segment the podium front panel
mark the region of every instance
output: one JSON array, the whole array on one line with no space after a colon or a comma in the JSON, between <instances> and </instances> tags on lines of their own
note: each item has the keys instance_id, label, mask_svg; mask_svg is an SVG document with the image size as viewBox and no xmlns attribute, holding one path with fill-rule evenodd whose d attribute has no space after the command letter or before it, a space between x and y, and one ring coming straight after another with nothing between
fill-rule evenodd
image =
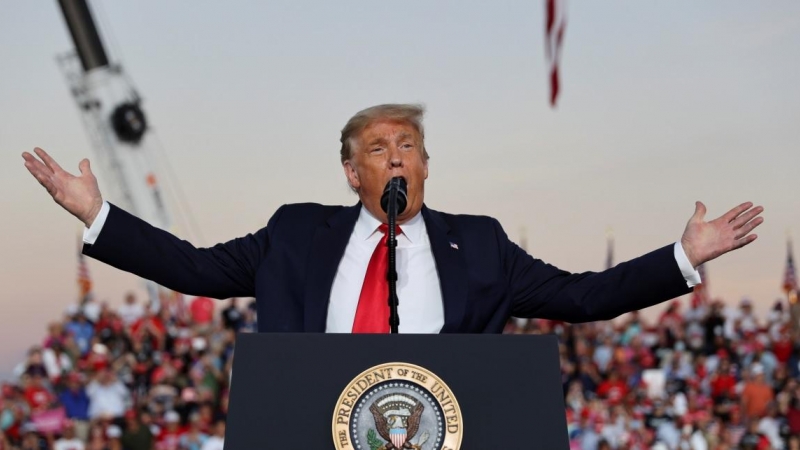
<instances>
[{"instance_id":1,"label":"podium front panel","mask_svg":"<svg viewBox=\"0 0 800 450\"><path fill-rule=\"evenodd\" d=\"M514 449L518 448L569 449L558 353L558 342L556 336L506 335L405 335L285 334L239 334L236 343L225 448L230 450L281 449L334 449L332 426L337 401L351 381L367 369L386 363L406 363L420 366L435 374L450 388L460 407L463 430L461 450ZM433 441L429 441L422 450L433 448ZM350 443L344 447L359 450ZM362 442L362 450L371 448Z\"/></svg>"}]
</instances>

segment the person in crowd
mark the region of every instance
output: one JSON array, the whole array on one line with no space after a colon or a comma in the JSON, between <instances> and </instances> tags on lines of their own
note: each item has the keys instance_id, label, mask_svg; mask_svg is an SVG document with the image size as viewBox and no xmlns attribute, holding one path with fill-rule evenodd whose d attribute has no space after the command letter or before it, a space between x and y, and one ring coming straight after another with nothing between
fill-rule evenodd
<instances>
[{"instance_id":1,"label":"person in crowd","mask_svg":"<svg viewBox=\"0 0 800 450\"><path fill-rule=\"evenodd\" d=\"M134 293L130 292L125 295L124 304L117 309L117 313L121 319L125 326L130 326L141 318L144 314L144 308L141 304L137 302L137 299Z\"/></svg>"},{"instance_id":2,"label":"person in crowd","mask_svg":"<svg viewBox=\"0 0 800 450\"><path fill-rule=\"evenodd\" d=\"M48 450L50 446L49 442L44 436L37 432L36 427L33 423L26 423L22 428L22 437L21 444L19 448L21 450Z\"/></svg>"},{"instance_id":3,"label":"person in crowd","mask_svg":"<svg viewBox=\"0 0 800 450\"><path fill-rule=\"evenodd\" d=\"M75 432L80 438L85 439L88 434L89 418L89 398L83 385L82 376L79 372L71 372L66 377L66 387L58 394L58 400L63 407L66 415Z\"/></svg>"},{"instance_id":4,"label":"person in crowd","mask_svg":"<svg viewBox=\"0 0 800 450\"><path fill-rule=\"evenodd\" d=\"M124 414L125 422L125 429L121 437L121 443L126 450L152 450L155 443L155 438L146 420L142 420L144 415L136 410L129 410Z\"/></svg>"},{"instance_id":5,"label":"person in crowd","mask_svg":"<svg viewBox=\"0 0 800 450\"><path fill-rule=\"evenodd\" d=\"M181 426L181 419L179 414L173 410L169 410L164 415L163 420L164 426L156 438L156 450L179 450L180 440L185 431Z\"/></svg>"},{"instance_id":6,"label":"person in crowd","mask_svg":"<svg viewBox=\"0 0 800 450\"><path fill-rule=\"evenodd\" d=\"M108 450L124 450L121 441L122 431L120 427L111 423L106 429L107 446Z\"/></svg>"},{"instance_id":7,"label":"person in crowd","mask_svg":"<svg viewBox=\"0 0 800 450\"><path fill-rule=\"evenodd\" d=\"M86 450L108 450L105 428L103 421L97 421L90 426L88 439L87 441Z\"/></svg>"},{"instance_id":8,"label":"person in crowd","mask_svg":"<svg viewBox=\"0 0 800 450\"><path fill-rule=\"evenodd\" d=\"M54 340L42 349L42 362L45 367L48 377L51 383L58 383L63 375L71 371L73 366L72 360L69 355L64 350L61 340Z\"/></svg>"},{"instance_id":9,"label":"person in crowd","mask_svg":"<svg viewBox=\"0 0 800 450\"><path fill-rule=\"evenodd\" d=\"M750 380L745 382L741 397L741 409L745 418L749 419L762 417L766 414L768 406L774 399L774 394L772 388L765 381L764 367L759 363L754 363L750 368Z\"/></svg>"},{"instance_id":10,"label":"person in crowd","mask_svg":"<svg viewBox=\"0 0 800 450\"><path fill-rule=\"evenodd\" d=\"M198 326L202 327L209 326L213 320L214 312L214 304L213 300L207 297L200 296L192 300L189 307L193 323Z\"/></svg>"},{"instance_id":11,"label":"person in crowd","mask_svg":"<svg viewBox=\"0 0 800 450\"><path fill-rule=\"evenodd\" d=\"M182 450L200 450L209 437L207 434L203 433L200 427L200 418L197 413L193 413L189 418L189 425L187 430L180 438L180 446Z\"/></svg>"},{"instance_id":12,"label":"person in crowd","mask_svg":"<svg viewBox=\"0 0 800 450\"><path fill-rule=\"evenodd\" d=\"M94 328L85 315L83 311L79 308L75 308L70 311L72 312L71 319L65 326L66 331L72 335L80 351L81 356L89 352L91 344L92 338L94 335Z\"/></svg>"},{"instance_id":13,"label":"person in crowd","mask_svg":"<svg viewBox=\"0 0 800 450\"><path fill-rule=\"evenodd\" d=\"M214 429L213 433L205 442L202 446L200 450L223 450L226 425L226 422L222 420L218 420L214 425Z\"/></svg>"},{"instance_id":14,"label":"person in crowd","mask_svg":"<svg viewBox=\"0 0 800 450\"><path fill-rule=\"evenodd\" d=\"M124 414L128 405L129 397L129 391L127 387L117 379L116 375L110 367L104 367L98 371L94 379L86 386L86 393L90 400L89 411L89 416L92 420L99 419L112 419L121 418Z\"/></svg>"},{"instance_id":15,"label":"person in crowd","mask_svg":"<svg viewBox=\"0 0 800 450\"><path fill-rule=\"evenodd\" d=\"M238 306L238 298L232 298L228 306L222 312L222 317L224 326L226 329L230 329L234 331L239 331L242 324L243 316Z\"/></svg>"},{"instance_id":16,"label":"person in crowd","mask_svg":"<svg viewBox=\"0 0 800 450\"><path fill-rule=\"evenodd\" d=\"M74 424L71 420L67 420L63 425L62 436L56 440L53 445L53 450L85 450L84 440L76 436Z\"/></svg>"},{"instance_id":17,"label":"person in crowd","mask_svg":"<svg viewBox=\"0 0 800 450\"><path fill-rule=\"evenodd\" d=\"M31 370L31 367L26 374L28 379L24 383L25 387L23 392L29 408L33 412L41 412L49 408L55 399L53 394L45 383L46 378L42 372L38 370Z\"/></svg>"}]
</instances>

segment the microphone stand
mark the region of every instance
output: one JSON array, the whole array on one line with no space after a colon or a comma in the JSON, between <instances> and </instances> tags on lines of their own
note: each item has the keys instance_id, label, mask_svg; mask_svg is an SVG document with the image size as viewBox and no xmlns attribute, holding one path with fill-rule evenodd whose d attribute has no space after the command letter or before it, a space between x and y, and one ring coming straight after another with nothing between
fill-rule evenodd
<instances>
[{"instance_id":1,"label":"microphone stand","mask_svg":"<svg viewBox=\"0 0 800 450\"><path fill-rule=\"evenodd\" d=\"M399 303L396 290L397 273L396 268L396 245L397 247L396 232L397 200L398 190L397 183L392 180L389 195L388 209L387 213L388 219L388 236L387 240L388 252L388 268L387 277L389 289L388 301L390 312L389 318L390 334L398 334L399 321L398 304Z\"/></svg>"}]
</instances>

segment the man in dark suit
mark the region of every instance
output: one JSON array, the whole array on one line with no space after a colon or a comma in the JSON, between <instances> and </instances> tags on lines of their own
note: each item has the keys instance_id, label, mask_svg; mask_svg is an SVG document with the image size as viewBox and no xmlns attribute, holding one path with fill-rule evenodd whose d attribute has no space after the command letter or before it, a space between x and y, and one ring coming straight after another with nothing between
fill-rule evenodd
<instances>
[{"instance_id":1,"label":"man in dark suit","mask_svg":"<svg viewBox=\"0 0 800 450\"><path fill-rule=\"evenodd\" d=\"M745 202L714 221L704 222L705 206L699 201L680 241L599 273L569 273L533 258L509 240L497 220L487 217L449 214L428 209L423 203L428 164L422 124L423 108L413 105L380 105L358 112L342 130L341 161L349 184L359 197L359 204L350 207L313 204L282 205L265 227L253 234L201 250L103 201L87 159L80 162L80 177L69 175L43 149L34 149L40 160L25 151L25 166L59 204L86 224L84 254L184 293L219 298L254 295L258 301L259 332L388 332L388 317L385 257L385 216L379 201L389 179L402 176L408 184L408 204L398 219L398 284L400 332L441 332L500 333L509 316L545 318L576 322L608 319L685 294L700 281L696 266L757 239L750 232L764 220L759 215L764 209Z\"/></svg>"}]
</instances>

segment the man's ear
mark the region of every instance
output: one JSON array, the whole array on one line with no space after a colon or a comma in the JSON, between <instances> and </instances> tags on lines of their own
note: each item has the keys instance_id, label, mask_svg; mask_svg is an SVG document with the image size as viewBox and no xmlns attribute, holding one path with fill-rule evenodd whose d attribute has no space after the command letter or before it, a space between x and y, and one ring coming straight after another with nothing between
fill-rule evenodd
<instances>
[{"instance_id":1,"label":"man's ear","mask_svg":"<svg viewBox=\"0 0 800 450\"><path fill-rule=\"evenodd\" d=\"M344 161L343 167L345 174L347 178L348 182L352 189L357 190L360 186L360 181L357 173L350 160Z\"/></svg>"}]
</instances>

